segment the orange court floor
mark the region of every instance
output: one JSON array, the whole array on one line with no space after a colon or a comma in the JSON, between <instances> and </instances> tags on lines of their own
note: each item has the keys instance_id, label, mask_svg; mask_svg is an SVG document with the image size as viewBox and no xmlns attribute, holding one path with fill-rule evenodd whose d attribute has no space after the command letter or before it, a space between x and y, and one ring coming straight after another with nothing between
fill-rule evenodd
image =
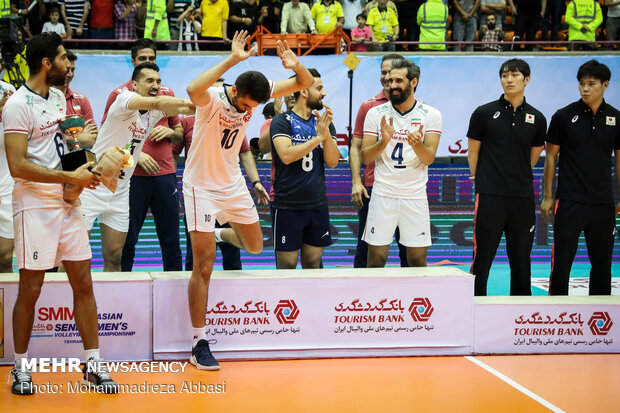
<instances>
[{"instance_id":1,"label":"orange court floor","mask_svg":"<svg viewBox=\"0 0 620 413\"><path fill-rule=\"evenodd\" d=\"M150 412L266 412L270 413L389 412L535 412L550 411L583 412L620 412L620 355L512 355L510 356L365 358L267 361L239 361L223 362L220 372L198 371L188 363L184 373L117 373L112 376L120 384L126 385L124 393L115 395L76 393L69 383L79 382L79 373L35 373L32 378L42 391L56 390L56 393L41 393L30 396L12 395L8 384L0 384L0 412L100 412L117 413ZM8 377L10 366L1 366L0 375ZM162 390L174 392L160 394Z\"/></svg>"}]
</instances>

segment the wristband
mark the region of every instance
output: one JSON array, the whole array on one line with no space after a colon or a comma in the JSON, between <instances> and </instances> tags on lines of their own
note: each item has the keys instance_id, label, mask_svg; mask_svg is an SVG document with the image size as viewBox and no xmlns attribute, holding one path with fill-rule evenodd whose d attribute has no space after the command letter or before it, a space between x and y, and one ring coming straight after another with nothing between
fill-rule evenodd
<instances>
[{"instance_id":1,"label":"wristband","mask_svg":"<svg viewBox=\"0 0 620 413\"><path fill-rule=\"evenodd\" d=\"M255 185L259 183L262 185L262 182L260 179L252 182L253 187L257 186Z\"/></svg>"}]
</instances>

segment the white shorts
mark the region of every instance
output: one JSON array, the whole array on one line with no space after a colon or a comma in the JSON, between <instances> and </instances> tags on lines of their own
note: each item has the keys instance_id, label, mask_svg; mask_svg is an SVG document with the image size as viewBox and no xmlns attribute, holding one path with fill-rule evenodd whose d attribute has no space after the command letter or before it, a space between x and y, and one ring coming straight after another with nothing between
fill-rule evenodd
<instances>
[{"instance_id":1,"label":"white shorts","mask_svg":"<svg viewBox=\"0 0 620 413\"><path fill-rule=\"evenodd\" d=\"M129 186L119 189L114 193L104 186L100 184L95 190L85 189L80 196L80 200L82 204L82 210L86 226L89 231L91 231L96 218L100 224L104 224L109 227L120 232L128 232L129 226Z\"/></svg>"},{"instance_id":2,"label":"white shorts","mask_svg":"<svg viewBox=\"0 0 620 413\"><path fill-rule=\"evenodd\" d=\"M382 196L373 192L371 196L366 224L362 239L369 244L375 246L389 245L393 240L395 231L398 226L400 233L400 243L407 247L427 247L431 245L430 216L427 199L401 199Z\"/></svg>"},{"instance_id":3,"label":"white shorts","mask_svg":"<svg viewBox=\"0 0 620 413\"><path fill-rule=\"evenodd\" d=\"M259 217L254 202L243 180L242 184L229 191L210 191L197 187L193 187L186 185L183 190L185 210L188 231L209 232L214 232L216 219L221 224L228 222L243 224L252 224L259 221Z\"/></svg>"},{"instance_id":4,"label":"white shorts","mask_svg":"<svg viewBox=\"0 0 620 413\"><path fill-rule=\"evenodd\" d=\"M8 239L14 239L13 217L12 194L8 194L0 197L0 237Z\"/></svg>"},{"instance_id":5,"label":"white shorts","mask_svg":"<svg viewBox=\"0 0 620 413\"><path fill-rule=\"evenodd\" d=\"M14 216L15 248L18 269L39 270L46 270L59 265L64 261L81 261L92 258L88 235L80 207L67 206L62 208L52 208L30 209L19 212Z\"/></svg>"}]
</instances>

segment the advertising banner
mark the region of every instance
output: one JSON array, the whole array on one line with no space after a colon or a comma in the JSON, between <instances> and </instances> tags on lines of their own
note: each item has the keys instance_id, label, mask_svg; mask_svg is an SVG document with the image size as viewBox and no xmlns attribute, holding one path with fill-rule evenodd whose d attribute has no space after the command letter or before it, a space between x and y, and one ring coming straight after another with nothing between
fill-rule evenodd
<instances>
[{"instance_id":1,"label":"advertising banner","mask_svg":"<svg viewBox=\"0 0 620 413\"><path fill-rule=\"evenodd\" d=\"M605 297L477 297L475 309L475 341L474 352L479 354L498 353L613 353L620 352L620 297L609 296Z\"/></svg>"},{"instance_id":2,"label":"advertising banner","mask_svg":"<svg viewBox=\"0 0 620 413\"><path fill-rule=\"evenodd\" d=\"M205 315L206 332L215 353L226 358L301 357L328 357L368 355L453 354L468 354L472 351L473 328L473 277L455 268L431 268L405 269L381 269L278 271L215 272L210 285L209 303ZM154 335L154 359L179 358L179 353L188 354L192 343L187 297L188 273L153 273Z\"/></svg>"},{"instance_id":3,"label":"advertising banner","mask_svg":"<svg viewBox=\"0 0 620 413\"><path fill-rule=\"evenodd\" d=\"M93 287L97 305L99 336L99 347L103 358L107 360L131 361L152 360L152 285L150 276L146 273L100 273L93 276ZM47 273L40 296L35 307L34 321L28 351L30 357L85 357L82 342L76 326L72 290L65 274L53 274ZM14 355L11 315L17 295L17 275L0 275L0 289L4 294L4 329L0 329L4 336L3 347L4 352L0 359L0 363L12 363Z\"/></svg>"}]
</instances>

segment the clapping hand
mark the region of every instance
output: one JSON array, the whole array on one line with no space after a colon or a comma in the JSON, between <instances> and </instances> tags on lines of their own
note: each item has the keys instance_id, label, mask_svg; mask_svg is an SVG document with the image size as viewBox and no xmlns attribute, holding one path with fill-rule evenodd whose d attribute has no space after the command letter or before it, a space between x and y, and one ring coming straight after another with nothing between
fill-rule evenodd
<instances>
[{"instance_id":1,"label":"clapping hand","mask_svg":"<svg viewBox=\"0 0 620 413\"><path fill-rule=\"evenodd\" d=\"M394 134L395 130L393 126L393 117L389 117L389 124L386 119L385 115L384 115L381 120L380 128L382 137L382 139L390 140Z\"/></svg>"},{"instance_id":2,"label":"clapping hand","mask_svg":"<svg viewBox=\"0 0 620 413\"><path fill-rule=\"evenodd\" d=\"M413 147L414 147L422 143L423 139L423 125L420 125L419 129L417 131L411 132L408 135L408 143Z\"/></svg>"},{"instance_id":3,"label":"clapping hand","mask_svg":"<svg viewBox=\"0 0 620 413\"><path fill-rule=\"evenodd\" d=\"M329 127L333 119L333 113L331 109L325 104L325 110L323 114L324 115L320 115L318 111L315 110L314 113L317 119L316 130L319 137L323 139L320 140L325 141L328 137L332 137L330 132Z\"/></svg>"}]
</instances>

